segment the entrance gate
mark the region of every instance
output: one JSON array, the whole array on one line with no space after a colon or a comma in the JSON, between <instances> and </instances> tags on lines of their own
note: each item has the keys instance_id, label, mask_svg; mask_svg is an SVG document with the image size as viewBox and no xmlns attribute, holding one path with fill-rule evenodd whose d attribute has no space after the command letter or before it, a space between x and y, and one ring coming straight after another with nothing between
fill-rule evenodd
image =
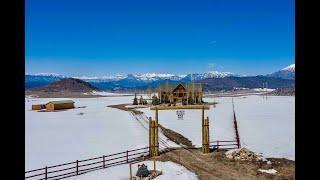
<instances>
[{"instance_id":1,"label":"entrance gate","mask_svg":"<svg viewBox=\"0 0 320 180\"><path fill-rule=\"evenodd\" d=\"M155 110L155 120L153 120L150 116L149 121L149 152L151 157L159 156L159 144L158 125L159 125L158 120L158 111L161 110L185 109L201 109L202 111L202 147L201 152L205 154L210 152L210 147L209 149L210 144L209 129L209 117L205 118L205 110L209 110L211 106L207 105L188 105L186 106L154 106L150 107L150 110Z\"/></svg>"}]
</instances>

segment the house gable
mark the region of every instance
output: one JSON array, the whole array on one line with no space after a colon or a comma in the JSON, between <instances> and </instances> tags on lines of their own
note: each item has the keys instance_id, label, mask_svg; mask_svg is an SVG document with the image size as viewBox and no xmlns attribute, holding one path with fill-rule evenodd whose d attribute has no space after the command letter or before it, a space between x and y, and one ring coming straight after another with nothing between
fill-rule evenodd
<instances>
[{"instance_id":1,"label":"house gable","mask_svg":"<svg viewBox=\"0 0 320 180\"><path fill-rule=\"evenodd\" d=\"M187 91L185 87L181 84L181 83L177 85L176 88L173 89L173 92L186 92Z\"/></svg>"}]
</instances>

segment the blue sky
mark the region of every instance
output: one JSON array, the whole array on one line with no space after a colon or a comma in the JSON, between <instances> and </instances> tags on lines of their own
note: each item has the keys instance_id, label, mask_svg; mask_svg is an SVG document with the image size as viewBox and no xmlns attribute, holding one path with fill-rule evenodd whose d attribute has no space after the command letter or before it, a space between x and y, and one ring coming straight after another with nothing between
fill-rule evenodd
<instances>
[{"instance_id":1,"label":"blue sky","mask_svg":"<svg viewBox=\"0 0 320 180\"><path fill-rule=\"evenodd\" d=\"M143 73L150 72L183 74L210 71L208 70L227 71L239 74L254 75L271 73L286 66L294 63L294 0L210 0L206 1L166 0L126 0L26 0L26 24L25 33L26 73L56 73L66 75L80 75L99 76L120 73Z\"/></svg>"}]
</instances>

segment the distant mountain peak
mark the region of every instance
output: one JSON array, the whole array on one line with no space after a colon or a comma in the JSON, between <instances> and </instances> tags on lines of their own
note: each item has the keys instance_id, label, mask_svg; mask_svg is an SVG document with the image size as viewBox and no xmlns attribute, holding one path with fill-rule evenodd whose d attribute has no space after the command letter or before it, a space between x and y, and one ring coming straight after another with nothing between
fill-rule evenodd
<instances>
[{"instance_id":1,"label":"distant mountain peak","mask_svg":"<svg viewBox=\"0 0 320 180\"><path fill-rule=\"evenodd\" d=\"M93 86L89 83L79 79L71 78L65 78L51 83L43 86L32 89L33 90L37 91L52 92L68 91L77 92L90 92L94 90L98 90L97 88Z\"/></svg>"},{"instance_id":2,"label":"distant mountain peak","mask_svg":"<svg viewBox=\"0 0 320 180\"><path fill-rule=\"evenodd\" d=\"M234 74L230 72L224 72L214 71L210 71L207 73L204 74L208 74L218 77L224 77L231 76Z\"/></svg>"},{"instance_id":3,"label":"distant mountain peak","mask_svg":"<svg viewBox=\"0 0 320 180\"><path fill-rule=\"evenodd\" d=\"M295 72L295 64L292 64L288 66L280 70L284 71L288 71Z\"/></svg>"},{"instance_id":4,"label":"distant mountain peak","mask_svg":"<svg viewBox=\"0 0 320 180\"><path fill-rule=\"evenodd\" d=\"M273 77L274 77L286 79L295 79L295 64L292 64L278 71L268 75L266 76Z\"/></svg>"}]
</instances>

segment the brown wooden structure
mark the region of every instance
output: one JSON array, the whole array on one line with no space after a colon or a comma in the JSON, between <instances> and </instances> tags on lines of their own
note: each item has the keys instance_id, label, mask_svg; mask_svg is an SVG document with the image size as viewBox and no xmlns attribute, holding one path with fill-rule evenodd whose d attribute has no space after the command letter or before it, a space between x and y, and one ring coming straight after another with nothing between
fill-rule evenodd
<instances>
[{"instance_id":1,"label":"brown wooden structure","mask_svg":"<svg viewBox=\"0 0 320 180\"><path fill-rule=\"evenodd\" d=\"M145 159L149 157L147 149L150 147L145 147L143 148L135 149L117 153L113 154L105 155L88 159L81 160L77 160L72 162L56 165L51 166L47 166L43 168L31 170L25 172L25 179L32 180L39 180L39 179L43 180L56 179L54 180L62 179L83 174L92 171L112 167L120 165L138 162L144 161Z\"/></svg>"},{"instance_id":2,"label":"brown wooden structure","mask_svg":"<svg viewBox=\"0 0 320 180\"><path fill-rule=\"evenodd\" d=\"M152 120L150 116L149 121L149 151L150 157L155 157L159 155L159 149L158 126L158 121L156 120Z\"/></svg>"},{"instance_id":3,"label":"brown wooden structure","mask_svg":"<svg viewBox=\"0 0 320 180\"><path fill-rule=\"evenodd\" d=\"M35 104L33 105L32 106L32 110L38 110L45 109L46 108L45 104Z\"/></svg>"},{"instance_id":4,"label":"brown wooden structure","mask_svg":"<svg viewBox=\"0 0 320 180\"><path fill-rule=\"evenodd\" d=\"M203 95L203 89L201 84L199 83L193 83L185 84L187 83L170 84L166 83L168 84L161 84L158 89L158 96L159 98L161 103L173 103L194 104L200 104L204 101L202 101Z\"/></svg>"},{"instance_id":5,"label":"brown wooden structure","mask_svg":"<svg viewBox=\"0 0 320 180\"><path fill-rule=\"evenodd\" d=\"M47 110L50 111L65 109L69 109L74 108L74 101L70 100L62 100L60 101L51 101L49 102L45 105Z\"/></svg>"},{"instance_id":6,"label":"brown wooden structure","mask_svg":"<svg viewBox=\"0 0 320 180\"><path fill-rule=\"evenodd\" d=\"M159 139L158 130L158 124L159 126L158 117L158 111L161 110L168 110L166 109L158 109L163 106L154 106L149 108L151 109L149 110L155 110L155 120L152 120L150 116L149 121L149 151L150 157L154 157L159 155L159 144L158 137ZM209 117L205 118L205 110L209 110L210 106L201 105L196 108L191 108L194 109L201 109L202 111L202 147L201 152L205 154L210 152L210 140L209 133L210 135L209 128ZM180 106L182 110L184 106Z\"/></svg>"},{"instance_id":7,"label":"brown wooden structure","mask_svg":"<svg viewBox=\"0 0 320 180\"><path fill-rule=\"evenodd\" d=\"M202 150L201 148L202 153L209 153L210 151L210 145L209 141L210 143L209 130L209 117L205 118L207 119L203 119L202 124Z\"/></svg>"},{"instance_id":8,"label":"brown wooden structure","mask_svg":"<svg viewBox=\"0 0 320 180\"><path fill-rule=\"evenodd\" d=\"M150 110L170 110L185 109L200 109L205 108L203 109L208 110L210 109L210 105L183 105L181 106L178 105L174 106L152 106L151 105Z\"/></svg>"}]
</instances>

